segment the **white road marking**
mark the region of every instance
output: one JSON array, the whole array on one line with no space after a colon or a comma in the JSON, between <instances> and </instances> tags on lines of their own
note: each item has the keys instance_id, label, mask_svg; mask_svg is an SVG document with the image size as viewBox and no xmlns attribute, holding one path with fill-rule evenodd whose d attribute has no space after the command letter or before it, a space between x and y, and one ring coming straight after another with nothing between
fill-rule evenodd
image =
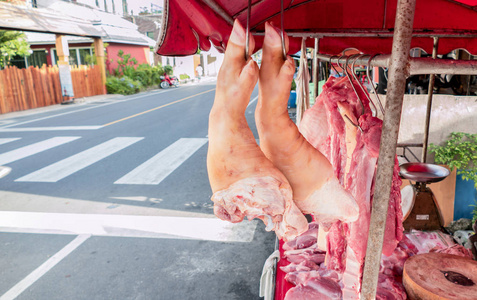
<instances>
[{"instance_id":1,"label":"white road marking","mask_svg":"<svg viewBox=\"0 0 477 300\"><path fill-rule=\"evenodd\" d=\"M69 157L29 174L14 181L45 182L56 182L109 156L143 139L142 137L118 137L81 152L75 155Z\"/></svg>"},{"instance_id":2,"label":"white road marking","mask_svg":"<svg viewBox=\"0 0 477 300\"><path fill-rule=\"evenodd\" d=\"M159 198L143 196L124 196L122 197L108 197L111 199L122 200L131 201L142 202L151 201L149 202L159 203L163 201L163 199Z\"/></svg>"},{"instance_id":3,"label":"white road marking","mask_svg":"<svg viewBox=\"0 0 477 300\"><path fill-rule=\"evenodd\" d=\"M53 118L70 114L74 113L88 110L104 106L110 105L116 103L120 103L125 101L127 100L118 100L115 102L110 102L103 104L76 110L66 112L39 118L26 121L22 122L15 123L5 126L1 127L2 129L14 126L22 125L31 123L44 120ZM36 112L32 112L33 115Z\"/></svg>"},{"instance_id":4,"label":"white road marking","mask_svg":"<svg viewBox=\"0 0 477 300\"><path fill-rule=\"evenodd\" d=\"M67 213L94 214L134 215L147 216L166 216L185 217L208 218L216 218L212 213L211 209L208 214L204 213L184 211L169 209L163 209L156 206L139 206L135 203L129 202L124 200L120 203L86 200L38 195L39 194L33 194L4 191L0 191L0 211L44 212ZM117 200L123 197L116 197ZM207 201L209 204L213 201Z\"/></svg>"},{"instance_id":5,"label":"white road marking","mask_svg":"<svg viewBox=\"0 0 477 300\"><path fill-rule=\"evenodd\" d=\"M4 153L0 154L0 165L4 165L27 157L38 153L52 148L75 140L81 137L55 137L49 139L26 146Z\"/></svg>"},{"instance_id":6,"label":"white road marking","mask_svg":"<svg viewBox=\"0 0 477 300\"><path fill-rule=\"evenodd\" d=\"M182 138L177 141L130 172L115 182L115 184L140 184L157 185L169 175L186 160L207 142L207 139L201 138Z\"/></svg>"},{"instance_id":7,"label":"white road marking","mask_svg":"<svg viewBox=\"0 0 477 300\"><path fill-rule=\"evenodd\" d=\"M122 100L117 100L112 101L112 99L108 102L103 104L97 105L92 106L81 109L66 112L39 118L17 123L13 120L1 120L0 122L4 124L10 124L0 128L1 129L21 125L27 124L57 117L75 113L84 111L101 107L109 105L114 104L125 102L130 100L134 100L140 98L172 91L172 90L167 90L163 91L161 90L157 92L152 92L136 96L132 96ZM33 110L31 114L44 113L44 111L40 112L34 112ZM83 104L89 104L89 103L93 104L95 102L83 102ZM1 119L4 116L0 116ZM100 99L96 101L101 101Z\"/></svg>"},{"instance_id":8,"label":"white road marking","mask_svg":"<svg viewBox=\"0 0 477 300\"><path fill-rule=\"evenodd\" d=\"M4 294L0 298L0 300L12 300L19 296L23 292L51 269L88 239L91 236L86 234L84 235L79 235L62 249L54 255L32 272L14 286Z\"/></svg>"},{"instance_id":9,"label":"white road marking","mask_svg":"<svg viewBox=\"0 0 477 300\"><path fill-rule=\"evenodd\" d=\"M60 131L81 130L95 130L100 129L104 126L54 126L50 127L39 127L7 128L0 128L0 132L26 132L45 131Z\"/></svg>"},{"instance_id":10,"label":"white road marking","mask_svg":"<svg viewBox=\"0 0 477 300\"><path fill-rule=\"evenodd\" d=\"M6 166L0 166L0 178L2 178L9 174L11 172L11 168Z\"/></svg>"},{"instance_id":11,"label":"white road marking","mask_svg":"<svg viewBox=\"0 0 477 300\"><path fill-rule=\"evenodd\" d=\"M20 139L22 138L0 138L0 145L15 141Z\"/></svg>"},{"instance_id":12,"label":"white road marking","mask_svg":"<svg viewBox=\"0 0 477 300\"><path fill-rule=\"evenodd\" d=\"M251 242L257 225L257 221L245 221L235 224L214 218L179 217L169 216L148 216L126 215L56 213L23 212L10 211L0 211L0 232L17 232L63 234L127 237L167 238L176 239L190 239L225 242Z\"/></svg>"},{"instance_id":13,"label":"white road marking","mask_svg":"<svg viewBox=\"0 0 477 300\"><path fill-rule=\"evenodd\" d=\"M258 96L257 96L251 100L247 106L247 108L251 105L256 101L258 100Z\"/></svg>"}]
</instances>

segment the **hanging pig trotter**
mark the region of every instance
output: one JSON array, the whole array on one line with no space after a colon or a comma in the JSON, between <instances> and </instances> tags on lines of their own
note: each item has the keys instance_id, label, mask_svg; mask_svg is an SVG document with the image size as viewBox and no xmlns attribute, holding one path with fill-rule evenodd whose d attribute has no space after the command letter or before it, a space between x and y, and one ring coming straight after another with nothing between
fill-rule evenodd
<instances>
[{"instance_id":1,"label":"hanging pig trotter","mask_svg":"<svg viewBox=\"0 0 477 300\"><path fill-rule=\"evenodd\" d=\"M258 78L258 66L253 60L244 58L245 44L245 31L238 21L235 21L233 29L226 51L224 61L218 75L216 96L209 118L209 146L207 158L207 166L209 178L213 193L214 211L219 218L235 223L243 220L246 215L249 219L260 218L266 225L268 230L274 230L278 237L286 240L291 239L307 230L308 224L304 216L294 203L292 197L292 190L286 178L261 151L247 123L244 113L254 87ZM253 37L249 35L250 51L254 50L254 42Z\"/></svg>"}]
</instances>

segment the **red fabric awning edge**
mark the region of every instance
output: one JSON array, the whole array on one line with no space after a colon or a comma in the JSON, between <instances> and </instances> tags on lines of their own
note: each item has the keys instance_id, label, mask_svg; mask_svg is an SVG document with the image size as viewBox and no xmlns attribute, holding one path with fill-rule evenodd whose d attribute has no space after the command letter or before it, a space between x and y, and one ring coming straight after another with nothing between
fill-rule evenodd
<instances>
[{"instance_id":1,"label":"red fabric awning edge","mask_svg":"<svg viewBox=\"0 0 477 300\"><path fill-rule=\"evenodd\" d=\"M198 49L206 51L213 45L220 51L224 51L232 27L230 23L212 9L199 0L164 0L164 14L161 33L156 48L156 54L170 56L182 56L195 54ZM477 21L477 11L469 6L456 4L456 1L440 0L421 0L416 7L415 28L420 35L429 34L425 37L414 37L412 41L412 48L420 48L428 53L432 52L432 33L440 34L449 32L448 36L456 35L456 37L440 37L438 54L446 54L456 49L464 49L473 54L477 54ZM341 14L336 16L337 22L350 28L335 29L335 35L346 33L352 29L363 30L367 26L371 26L367 37L352 37L326 36L320 39L319 53L338 54L347 49L353 48L365 53L391 53L391 48L395 9L396 0L387 0L387 6L374 5L377 10L369 14L375 17L371 20L349 13L355 10L359 12L366 1L352 1L342 0ZM279 15L268 12L276 6L276 1L268 0L254 1L251 25L255 32L263 32L264 20L279 22ZM288 19L285 20L285 30L291 32L299 30L317 33L321 31L304 27L316 24L305 19L309 14L306 10L310 2L303 0L292 2L298 6L287 12L290 16L304 15L304 20L293 22ZM299 52L301 37L290 37L290 47L289 54ZM238 12L229 11L245 25L247 13L243 9ZM222 5L227 12L227 5L236 7L238 4L232 0L221 0L216 3ZM260 49L263 39L263 35L255 34L256 50ZM325 7L329 1L313 2L309 9L316 8L318 4ZM386 37L376 37L368 36L374 32L385 32ZM311 37L307 43L308 47L314 47L314 42ZM331 26L335 25L322 21L321 26ZM387 28L376 28L378 23ZM348 4L356 7L347 8ZM351 28L354 26L361 26L361 28ZM371 5L364 9L372 9ZM336 5L330 8L336 9ZM354 18L351 22L348 18ZM245 0L242 6L246 5Z\"/></svg>"}]
</instances>

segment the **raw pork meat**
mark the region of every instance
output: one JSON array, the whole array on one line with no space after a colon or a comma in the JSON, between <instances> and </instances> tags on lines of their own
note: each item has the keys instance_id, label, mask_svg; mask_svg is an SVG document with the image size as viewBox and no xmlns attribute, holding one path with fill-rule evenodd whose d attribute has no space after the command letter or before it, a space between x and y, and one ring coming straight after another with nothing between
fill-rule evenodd
<instances>
[{"instance_id":1,"label":"raw pork meat","mask_svg":"<svg viewBox=\"0 0 477 300\"><path fill-rule=\"evenodd\" d=\"M325 260L327 267L343 273L343 282L345 287L343 296L347 299L357 299L360 291L360 285L368 235L373 193L375 173L378 158L382 121L372 116L367 98L356 84L356 88L361 98L357 97L348 78L335 78L331 77L324 86L324 90L318 98L315 105L307 111L300 125L300 131L311 144L322 152L333 165L334 173L344 187L353 195L359 206L359 215L358 220L344 223L339 221L332 225L327 236L327 255ZM401 239L403 231L400 192L401 181L398 175L398 165L396 161L393 177L393 184L390 197L383 249L384 254L391 255L397 244ZM355 126L359 124L360 130Z\"/></svg>"},{"instance_id":2,"label":"raw pork meat","mask_svg":"<svg viewBox=\"0 0 477 300\"><path fill-rule=\"evenodd\" d=\"M292 263L279 268L286 273L285 280L294 285L286 294L285 299L298 299L302 300L313 299L353 299L357 297L346 296L344 286L345 274L327 268L324 263L315 263L306 255L293 257L293 263L288 257L286 253L296 253L316 249L317 245L308 242L316 229L317 223L310 223L311 229L294 239L282 245L280 251L282 260L287 260ZM432 252L450 253L456 255L471 258L470 252L462 246L454 242L451 236L438 231L428 232L414 230L405 234L391 255L387 256L383 254L379 273L376 299L383 300L403 300L408 299L402 281L404 264L408 258L417 254ZM308 241L303 243L298 241Z\"/></svg>"},{"instance_id":3,"label":"raw pork meat","mask_svg":"<svg viewBox=\"0 0 477 300\"><path fill-rule=\"evenodd\" d=\"M317 240L316 236L318 232L318 223L310 223L310 229L295 239L283 244L282 248L283 254L282 259L286 259L291 264L281 267L281 270L287 273L284 279L296 286L292 288L286 294L285 299L290 300L297 299L301 300L306 299L341 299L342 291L339 274L333 270L329 270L324 267L324 252L318 249ZM316 259L317 255L321 255L321 259Z\"/></svg>"},{"instance_id":4,"label":"raw pork meat","mask_svg":"<svg viewBox=\"0 0 477 300\"><path fill-rule=\"evenodd\" d=\"M240 23L236 21L228 44L223 63L218 76L216 94L209 118L209 147L207 157L207 168L210 182L213 193L214 209L215 214L221 219L233 222L241 222L246 215L249 219L260 218L266 225L268 230L274 230L279 237L285 239L290 239L307 230L308 226L306 219L293 202L291 187L286 178L261 151L248 125L244 114L254 87L258 78L258 67L253 60L245 61L244 55L245 47L245 32ZM253 37L250 37L251 49L253 49Z\"/></svg>"}]
</instances>

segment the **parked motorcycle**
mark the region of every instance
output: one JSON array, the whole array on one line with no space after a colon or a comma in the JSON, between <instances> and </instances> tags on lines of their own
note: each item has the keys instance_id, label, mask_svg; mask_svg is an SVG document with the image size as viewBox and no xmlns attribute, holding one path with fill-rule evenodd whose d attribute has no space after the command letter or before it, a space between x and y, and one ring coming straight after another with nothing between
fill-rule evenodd
<instances>
[{"instance_id":1,"label":"parked motorcycle","mask_svg":"<svg viewBox=\"0 0 477 300\"><path fill-rule=\"evenodd\" d=\"M171 86L178 87L179 85L179 81L177 77L175 76L171 76L171 77L166 74L164 76L160 76L161 81L160 83L160 87L164 89L168 88Z\"/></svg>"}]
</instances>

